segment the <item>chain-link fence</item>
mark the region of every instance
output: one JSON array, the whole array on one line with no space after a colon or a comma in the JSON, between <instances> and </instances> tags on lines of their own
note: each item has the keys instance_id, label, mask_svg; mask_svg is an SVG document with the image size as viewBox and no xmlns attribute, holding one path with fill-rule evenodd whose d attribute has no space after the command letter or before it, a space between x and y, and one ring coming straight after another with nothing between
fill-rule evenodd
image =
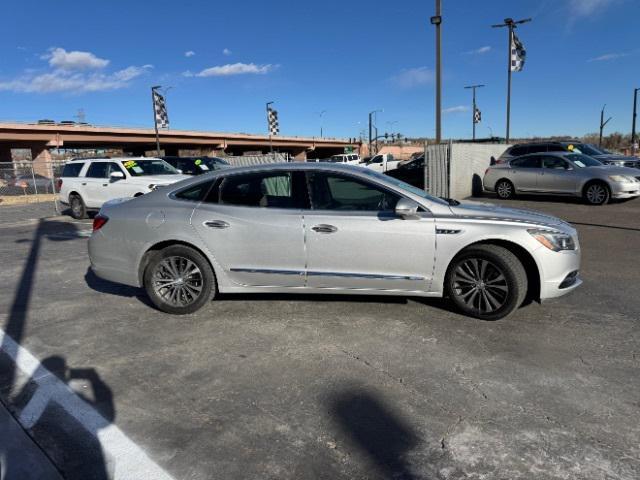
<instances>
[{"instance_id":1,"label":"chain-link fence","mask_svg":"<svg viewBox=\"0 0 640 480\"><path fill-rule=\"evenodd\" d=\"M0 163L0 206L44 202L53 202L58 192L58 182L64 162L39 162L25 161L23 162Z\"/></svg>"}]
</instances>

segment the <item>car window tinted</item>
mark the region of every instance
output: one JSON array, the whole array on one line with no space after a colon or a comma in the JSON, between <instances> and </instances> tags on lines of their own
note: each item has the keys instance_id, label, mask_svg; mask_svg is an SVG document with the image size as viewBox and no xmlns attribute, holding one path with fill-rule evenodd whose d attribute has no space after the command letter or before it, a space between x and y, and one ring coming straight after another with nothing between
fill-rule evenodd
<instances>
[{"instance_id":1,"label":"car window tinted","mask_svg":"<svg viewBox=\"0 0 640 480\"><path fill-rule=\"evenodd\" d=\"M304 197L304 193L294 191L294 185L292 172L282 172L269 172L240 175L233 175L225 178L220 185L219 203L223 204L253 207L284 208L303 208L302 203L299 199Z\"/></svg>"},{"instance_id":2,"label":"car window tinted","mask_svg":"<svg viewBox=\"0 0 640 480\"><path fill-rule=\"evenodd\" d=\"M61 177L78 177L85 163L83 162L76 162L72 163L69 163L64 166Z\"/></svg>"},{"instance_id":3,"label":"car window tinted","mask_svg":"<svg viewBox=\"0 0 640 480\"><path fill-rule=\"evenodd\" d=\"M566 151L566 149L563 145L559 144L550 144L548 148L548 151L551 152L561 152Z\"/></svg>"},{"instance_id":4,"label":"car window tinted","mask_svg":"<svg viewBox=\"0 0 640 480\"><path fill-rule=\"evenodd\" d=\"M379 211L393 211L399 198L397 195L383 188L355 178L331 173L314 172L309 175L309 187L311 194L313 209L318 210Z\"/></svg>"},{"instance_id":5,"label":"car window tinted","mask_svg":"<svg viewBox=\"0 0 640 480\"><path fill-rule=\"evenodd\" d=\"M92 162L87 172L86 177L91 178L108 178L109 174L110 162Z\"/></svg>"},{"instance_id":6,"label":"car window tinted","mask_svg":"<svg viewBox=\"0 0 640 480\"><path fill-rule=\"evenodd\" d=\"M547 156L543 158L543 168L549 169L564 170L568 169L568 164L561 158L556 157L552 156Z\"/></svg>"},{"instance_id":7,"label":"car window tinted","mask_svg":"<svg viewBox=\"0 0 640 480\"><path fill-rule=\"evenodd\" d=\"M536 153L547 152L547 144L532 144L527 147L527 153Z\"/></svg>"},{"instance_id":8,"label":"car window tinted","mask_svg":"<svg viewBox=\"0 0 640 480\"><path fill-rule=\"evenodd\" d=\"M205 196L209 191L211 187L216 180L205 181L192 186L186 188L176 193L175 193L174 197L180 199L194 201L199 201L203 200Z\"/></svg>"},{"instance_id":9,"label":"car window tinted","mask_svg":"<svg viewBox=\"0 0 640 480\"><path fill-rule=\"evenodd\" d=\"M510 163L511 166L517 168L540 168L541 160L540 156L533 156L531 157L526 157L513 160Z\"/></svg>"},{"instance_id":10,"label":"car window tinted","mask_svg":"<svg viewBox=\"0 0 640 480\"><path fill-rule=\"evenodd\" d=\"M513 156L519 156L524 154L527 153L525 147L521 146L516 146L518 147L514 147L510 150L509 154Z\"/></svg>"},{"instance_id":11,"label":"car window tinted","mask_svg":"<svg viewBox=\"0 0 640 480\"><path fill-rule=\"evenodd\" d=\"M163 175L176 174L178 173L176 169L168 163L160 159L132 159L121 162L131 176L138 177L136 176L155 175Z\"/></svg>"}]
</instances>

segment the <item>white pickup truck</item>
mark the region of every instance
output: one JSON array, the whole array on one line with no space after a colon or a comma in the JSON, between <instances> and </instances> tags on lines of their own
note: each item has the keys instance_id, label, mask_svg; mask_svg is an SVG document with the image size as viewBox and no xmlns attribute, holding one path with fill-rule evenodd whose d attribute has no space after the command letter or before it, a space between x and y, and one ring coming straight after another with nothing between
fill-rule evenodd
<instances>
[{"instance_id":1,"label":"white pickup truck","mask_svg":"<svg viewBox=\"0 0 640 480\"><path fill-rule=\"evenodd\" d=\"M383 173L397 168L400 161L394 159L393 155L389 153L383 154L378 154L374 156L369 160L365 162L363 166L370 168L378 172Z\"/></svg>"},{"instance_id":2,"label":"white pickup truck","mask_svg":"<svg viewBox=\"0 0 640 480\"><path fill-rule=\"evenodd\" d=\"M84 218L89 210L97 210L108 200L126 197L132 198L149 192L159 187L165 186L190 177L185 175L163 160L156 158L94 158L90 159L77 159L67 162L64 167L61 177L58 181L59 201L70 206L72 218Z\"/></svg>"}]
</instances>

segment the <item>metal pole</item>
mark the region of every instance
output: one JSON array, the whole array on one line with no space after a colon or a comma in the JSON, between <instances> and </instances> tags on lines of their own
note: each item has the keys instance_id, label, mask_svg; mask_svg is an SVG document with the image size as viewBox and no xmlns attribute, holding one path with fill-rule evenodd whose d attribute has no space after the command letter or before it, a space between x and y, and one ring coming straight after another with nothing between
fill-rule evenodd
<instances>
[{"instance_id":1,"label":"metal pole","mask_svg":"<svg viewBox=\"0 0 640 480\"><path fill-rule=\"evenodd\" d=\"M513 23L509 23L508 28L508 64L507 62L508 70L507 102L506 117L506 138L505 143L508 144L510 140L510 111L511 89L512 74L511 65L511 49L513 33Z\"/></svg>"},{"instance_id":2,"label":"metal pole","mask_svg":"<svg viewBox=\"0 0 640 480\"><path fill-rule=\"evenodd\" d=\"M601 111L600 120L599 137L599 141L598 146L601 147L602 143L603 130L604 126L604 105Z\"/></svg>"},{"instance_id":3,"label":"metal pole","mask_svg":"<svg viewBox=\"0 0 640 480\"><path fill-rule=\"evenodd\" d=\"M431 23L433 23L435 18L436 34L436 98L435 113L436 117L435 121L436 125L436 142L440 143L442 138L441 123L441 115L442 111L441 106L441 66L442 68L441 59L441 13L441 0L435 0L435 16Z\"/></svg>"},{"instance_id":4,"label":"metal pole","mask_svg":"<svg viewBox=\"0 0 640 480\"><path fill-rule=\"evenodd\" d=\"M634 88L634 103L633 107L632 128L631 140L632 146L632 155L635 156L636 152L636 128L637 106L637 95L639 88Z\"/></svg>"},{"instance_id":5,"label":"metal pole","mask_svg":"<svg viewBox=\"0 0 640 480\"><path fill-rule=\"evenodd\" d=\"M473 90L473 94L472 121L473 129L472 136L472 140L475 141L476 137L476 123L475 119L476 107L476 89L474 86Z\"/></svg>"},{"instance_id":6,"label":"metal pole","mask_svg":"<svg viewBox=\"0 0 640 480\"><path fill-rule=\"evenodd\" d=\"M369 129L368 138L368 155L371 156L372 154L372 118L373 112L370 112L368 116L368 125Z\"/></svg>"},{"instance_id":7,"label":"metal pole","mask_svg":"<svg viewBox=\"0 0 640 480\"><path fill-rule=\"evenodd\" d=\"M266 110L268 127L269 135L270 153L273 154L273 150L272 137L270 123L269 110L270 110L269 106L275 102L271 101L270 102L266 102Z\"/></svg>"},{"instance_id":8,"label":"metal pole","mask_svg":"<svg viewBox=\"0 0 640 480\"><path fill-rule=\"evenodd\" d=\"M152 88L151 86L152 96L152 103L153 111L154 125L156 141L156 156L160 158L160 150L159 133L158 129L156 112L155 105L155 90L159 89L161 87L159 86L153 86Z\"/></svg>"}]
</instances>

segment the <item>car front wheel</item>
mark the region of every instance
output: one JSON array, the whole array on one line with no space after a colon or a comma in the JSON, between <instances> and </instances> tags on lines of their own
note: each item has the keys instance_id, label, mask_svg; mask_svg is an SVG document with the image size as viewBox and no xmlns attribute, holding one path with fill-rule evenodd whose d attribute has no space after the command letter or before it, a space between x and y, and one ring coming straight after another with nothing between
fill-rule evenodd
<instances>
[{"instance_id":1,"label":"car front wheel","mask_svg":"<svg viewBox=\"0 0 640 480\"><path fill-rule=\"evenodd\" d=\"M453 303L462 313L477 318L487 320L496 320L506 317L519 307L524 301L527 290L527 277L524 267L518 258L506 248L495 245L477 245L465 249L453 260L447 273L446 282L446 292Z\"/></svg>"},{"instance_id":2,"label":"car front wheel","mask_svg":"<svg viewBox=\"0 0 640 480\"><path fill-rule=\"evenodd\" d=\"M159 310L169 313L179 315L193 313L215 296L216 290L215 276L211 266L205 257L194 249L183 245L173 245L153 254L145 270L144 277L144 286L151 301Z\"/></svg>"},{"instance_id":3,"label":"car front wheel","mask_svg":"<svg viewBox=\"0 0 640 480\"><path fill-rule=\"evenodd\" d=\"M589 204L594 205L601 205L606 204L609 200L610 196L610 192L608 187L604 183L598 182L593 182L585 187L583 196L585 201Z\"/></svg>"}]
</instances>

